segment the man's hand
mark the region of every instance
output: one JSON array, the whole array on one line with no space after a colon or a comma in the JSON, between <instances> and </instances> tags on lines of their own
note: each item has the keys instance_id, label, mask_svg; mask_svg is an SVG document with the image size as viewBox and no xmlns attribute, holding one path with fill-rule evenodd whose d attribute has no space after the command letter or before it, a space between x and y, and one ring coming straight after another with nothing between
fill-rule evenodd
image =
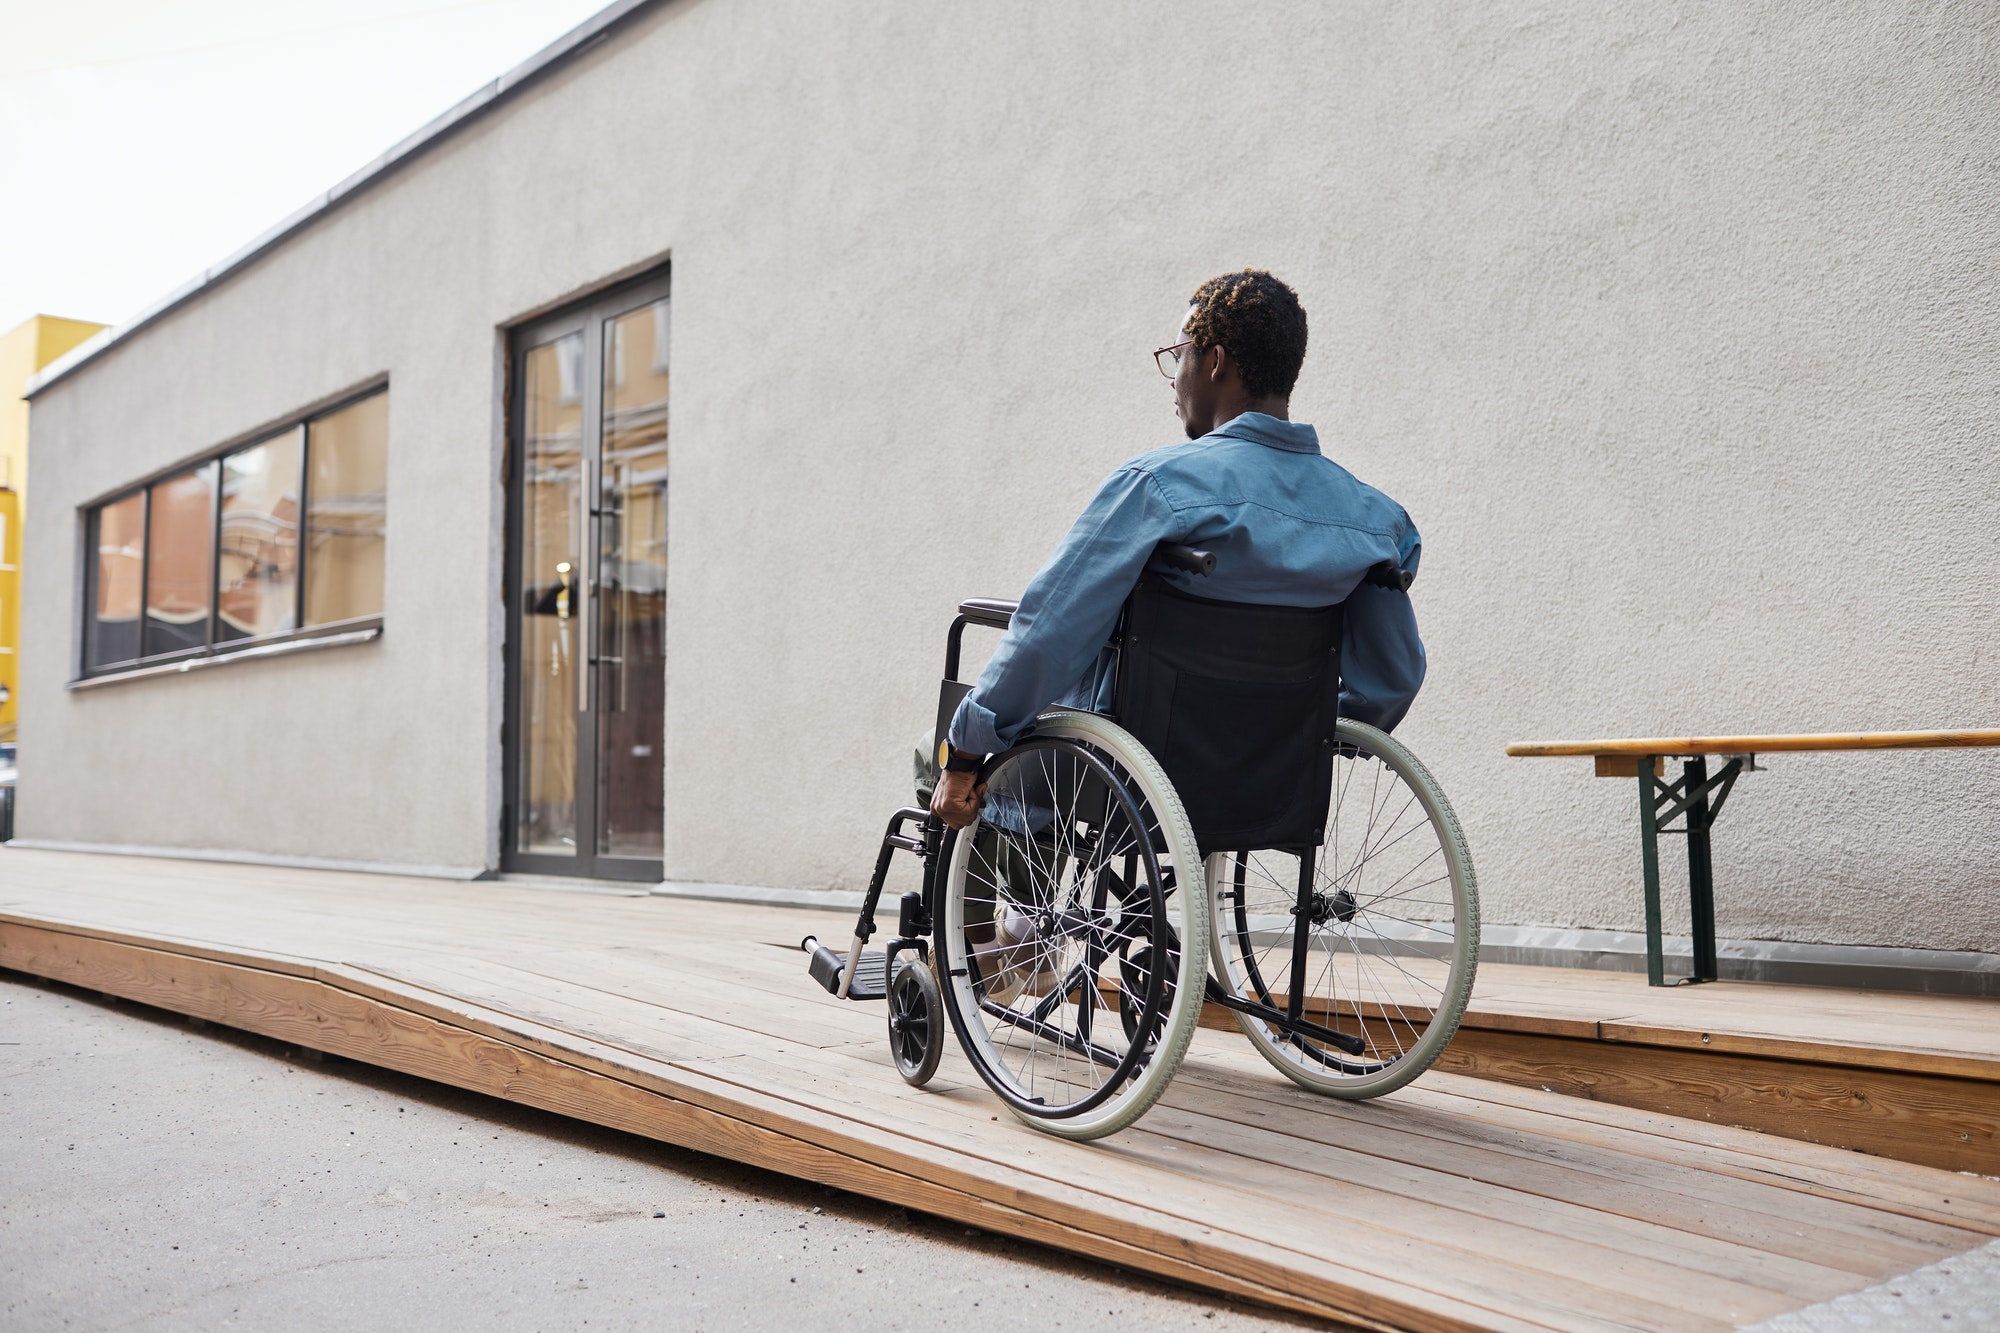
<instances>
[{"instance_id":1,"label":"man's hand","mask_svg":"<svg viewBox=\"0 0 2000 1333\"><path fill-rule=\"evenodd\" d=\"M983 803L986 787L977 781L976 773L944 771L940 773L931 804L931 811L952 829L964 829L972 823Z\"/></svg>"}]
</instances>

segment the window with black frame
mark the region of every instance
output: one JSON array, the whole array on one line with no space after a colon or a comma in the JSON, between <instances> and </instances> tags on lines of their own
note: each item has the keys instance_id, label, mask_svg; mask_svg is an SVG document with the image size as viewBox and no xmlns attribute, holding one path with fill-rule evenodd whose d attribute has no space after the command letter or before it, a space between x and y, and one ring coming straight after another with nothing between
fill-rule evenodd
<instances>
[{"instance_id":1,"label":"window with black frame","mask_svg":"<svg viewBox=\"0 0 2000 1333\"><path fill-rule=\"evenodd\" d=\"M82 674L90 677L379 622L383 607L387 474L387 390L381 389L147 482L85 511L86 571Z\"/></svg>"}]
</instances>

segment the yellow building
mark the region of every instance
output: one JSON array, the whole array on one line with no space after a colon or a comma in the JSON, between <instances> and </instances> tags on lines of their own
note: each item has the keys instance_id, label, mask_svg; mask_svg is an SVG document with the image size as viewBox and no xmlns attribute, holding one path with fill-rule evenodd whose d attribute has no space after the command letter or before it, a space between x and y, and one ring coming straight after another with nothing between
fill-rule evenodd
<instances>
[{"instance_id":1,"label":"yellow building","mask_svg":"<svg viewBox=\"0 0 2000 1333\"><path fill-rule=\"evenodd\" d=\"M29 406L21 396L28 380L38 371L100 330L103 326L88 322L37 315L0 337L0 742L15 738L18 688L20 562L23 549L22 518L25 508Z\"/></svg>"}]
</instances>

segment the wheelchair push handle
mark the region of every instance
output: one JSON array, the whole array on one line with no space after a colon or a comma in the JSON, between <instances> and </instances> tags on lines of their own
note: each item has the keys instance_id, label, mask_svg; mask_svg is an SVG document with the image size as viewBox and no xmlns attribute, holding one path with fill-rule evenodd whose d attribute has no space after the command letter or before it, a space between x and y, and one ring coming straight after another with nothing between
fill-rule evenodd
<instances>
[{"instance_id":1,"label":"wheelchair push handle","mask_svg":"<svg viewBox=\"0 0 2000 1333\"><path fill-rule=\"evenodd\" d=\"M1215 553L1175 543L1162 543L1155 549L1154 558L1161 565L1191 574L1204 577L1213 573L1216 565Z\"/></svg>"},{"instance_id":2,"label":"wheelchair push handle","mask_svg":"<svg viewBox=\"0 0 2000 1333\"><path fill-rule=\"evenodd\" d=\"M1364 574L1362 581L1370 585L1406 593L1416 577L1413 573L1402 570L1398 562L1386 559L1374 563Z\"/></svg>"}]
</instances>

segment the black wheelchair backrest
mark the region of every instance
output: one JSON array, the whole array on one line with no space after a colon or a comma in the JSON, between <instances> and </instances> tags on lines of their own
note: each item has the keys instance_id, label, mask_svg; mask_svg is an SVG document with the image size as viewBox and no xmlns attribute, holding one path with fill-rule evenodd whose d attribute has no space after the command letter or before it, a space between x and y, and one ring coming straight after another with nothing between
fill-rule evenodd
<instances>
[{"instance_id":1,"label":"black wheelchair backrest","mask_svg":"<svg viewBox=\"0 0 2000 1333\"><path fill-rule=\"evenodd\" d=\"M1186 809L1203 852L1318 846L1327 815L1339 693L1343 606L1303 608L1222 602L1182 592L1148 572L1128 599L1123 624L1114 710L1117 719L1160 761Z\"/></svg>"},{"instance_id":2,"label":"black wheelchair backrest","mask_svg":"<svg viewBox=\"0 0 2000 1333\"><path fill-rule=\"evenodd\" d=\"M1340 678L1343 605L1303 608L1224 602L1176 590L1159 576L1160 568L1207 576L1217 565L1214 553L1183 545L1161 544L1126 604L1120 621L1114 715L1161 763L1184 804L1203 852L1314 847L1321 842L1329 803ZM971 684L957 681L963 628L968 624L1006 629L1018 603L982 598L964 600L950 632L937 720L940 738ZM1363 583L1396 591L1407 590L1412 577L1386 559L1365 572Z\"/></svg>"}]
</instances>

